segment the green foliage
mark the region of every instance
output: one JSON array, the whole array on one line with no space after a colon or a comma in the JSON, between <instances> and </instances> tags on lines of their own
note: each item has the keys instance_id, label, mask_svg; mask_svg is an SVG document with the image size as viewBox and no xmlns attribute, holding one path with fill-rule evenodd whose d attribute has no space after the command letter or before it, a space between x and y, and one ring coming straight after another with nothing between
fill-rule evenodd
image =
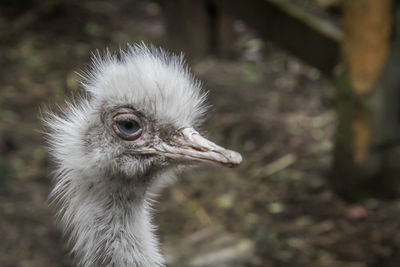
<instances>
[{"instance_id":1,"label":"green foliage","mask_svg":"<svg viewBox=\"0 0 400 267\"><path fill-rule=\"evenodd\" d=\"M15 171L11 164L5 163L0 163L0 191L2 191L6 189L9 185L11 181L15 175Z\"/></svg>"},{"instance_id":2,"label":"green foliage","mask_svg":"<svg viewBox=\"0 0 400 267\"><path fill-rule=\"evenodd\" d=\"M90 36L93 37L100 37L104 35L104 31L102 27L98 24L94 22L89 22L85 24L85 33Z\"/></svg>"}]
</instances>

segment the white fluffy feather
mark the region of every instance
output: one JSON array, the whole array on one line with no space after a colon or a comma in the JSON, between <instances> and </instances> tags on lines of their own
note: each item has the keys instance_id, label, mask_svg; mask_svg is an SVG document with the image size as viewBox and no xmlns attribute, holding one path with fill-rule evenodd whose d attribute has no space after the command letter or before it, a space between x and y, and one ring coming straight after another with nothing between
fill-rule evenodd
<instances>
[{"instance_id":1,"label":"white fluffy feather","mask_svg":"<svg viewBox=\"0 0 400 267\"><path fill-rule=\"evenodd\" d=\"M102 113L109 108L120 105L129 105L160 122L165 122L178 127L195 126L200 123L205 111L204 103L206 94L201 90L200 84L190 73L184 63L182 56L172 56L161 50L141 44L120 52L120 58L108 52L103 56L94 56L92 68L82 84L88 95L75 103L69 103L61 116L51 114L44 120L49 129L48 136L50 151L57 165L54 188L52 192L52 198L60 207L59 216L60 222L71 243L71 251L76 257L78 265L87 267L91 266L144 267L164 266L164 260L160 252L157 239L154 234L154 228L151 223L149 199L149 185L137 183L135 179L120 179L118 170L120 163L114 159L120 152L113 145L114 140L102 132ZM164 180L174 175L175 169L166 169L161 173L154 173L153 184ZM143 175L146 164L127 166L137 176Z\"/></svg>"},{"instance_id":2,"label":"white fluffy feather","mask_svg":"<svg viewBox=\"0 0 400 267\"><path fill-rule=\"evenodd\" d=\"M128 50L120 52L121 59L107 51L104 57L97 55L93 57L93 67L87 79L83 84L85 89L98 100L101 102L107 99L111 104L114 100L118 102L122 100L141 107L145 112L153 115L161 120L173 122L182 127L199 123L204 114L205 110L204 102L206 94L202 91L200 82L194 78L185 64L183 56L171 55L162 49L158 49L153 46L149 47L143 45L130 46Z\"/></svg>"}]
</instances>

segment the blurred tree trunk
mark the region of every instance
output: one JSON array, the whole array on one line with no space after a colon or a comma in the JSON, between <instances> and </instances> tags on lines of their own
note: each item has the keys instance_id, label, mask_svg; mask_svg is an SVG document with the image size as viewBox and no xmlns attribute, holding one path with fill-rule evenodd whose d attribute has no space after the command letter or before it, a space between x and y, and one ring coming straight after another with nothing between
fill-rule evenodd
<instances>
[{"instance_id":1,"label":"blurred tree trunk","mask_svg":"<svg viewBox=\"0 0 400 267\"><path fill-rule=\"evenodd\" d=\"M211 54L217 56L227 58L232 57L234 53L234 48L232 44L235 37L233 29L233 19L225 10L218 7L213 0L162 0L161 3L165 12L167 46L177 52L184 51L189 60L199 60Z\"/></svg>"},{"instance_id":2,"label":"blurred tree trunk","mask_svg":"<svg viewBox=\"0 0 400 267\"><path fill-rule=\"evenodd\" d=\"M205 1L203 0L190 1L184 0L168 0L166 1L162 1L165 11L166 27L167 36L166 37L168 46L174 50L179 51L183 51L193 59L196 59L202 57L208 53L208 47L210 40L208 25L208 15L206 11Z\"/></svg>"},{"instance_id":3,"label":"blurred tree trunk","mask_svg":"<svg viewBox=\"0 0 400 267\"><path fill-rule=\"evenodd\" d=\"M342 47L343 63L342 72L338 81L337 105L338 115L338 125L331 183L336 191L343 196L354 201L374 196L385 197L390 197L397 193L400 180L400 60L399 7L391 0L345 0L344 5L344 37Z\"/></svg>"}]
</instances>

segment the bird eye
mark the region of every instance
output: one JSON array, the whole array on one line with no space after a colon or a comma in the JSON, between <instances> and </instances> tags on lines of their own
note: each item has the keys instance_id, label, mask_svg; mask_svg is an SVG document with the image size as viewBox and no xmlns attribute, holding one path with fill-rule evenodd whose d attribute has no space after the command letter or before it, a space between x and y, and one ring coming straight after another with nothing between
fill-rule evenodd
<instances>
[{"instance_id":1,"label":"bird eye","mask_svg":"<svg viewBox=\"0 0 400 267\"><path fill-rule=\"evenodd\" d=\"M134 115L130 114L118 114L118 115L114 117L114 119L113 128L117 135L126 140L131 140L129 141L135 140L141 136L142 132L142 128L140 123L132 117L136 117Z\"/></svg>"},{"instance_id":2,"label":"bird eye","mask_svg":"<svg viewBox=\"0 0 400 267\"><path fill-rule=\"evenodd\" d=\"M118 127L121 133L127 136L130 136L136 133L136 132L140 130L140 126L139 125L136 121L132 120L129 120L125 121L121 121L117 122Z\"/></svg>"}]
</instances>

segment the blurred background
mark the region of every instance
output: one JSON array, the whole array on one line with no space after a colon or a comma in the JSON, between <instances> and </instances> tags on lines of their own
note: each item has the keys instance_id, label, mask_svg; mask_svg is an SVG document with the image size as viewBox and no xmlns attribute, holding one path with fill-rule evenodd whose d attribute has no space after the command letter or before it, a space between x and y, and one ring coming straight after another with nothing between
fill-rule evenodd
<instances>
[{"instance_id":1,"label":"blurred background","mask_svg":"<svg viewBox=\"0 0 400 267\"><path fill-rule=\"evenodd\" d=\"M209 101L213 106L204 127L213 141L242 153L244 160L239 169L205 168L185 173L176 183L161 192L156 206L155 219L169 266L341 266L345 267L400 266L400 207L399 192L400 170L400 83L399 4L393 0L195 0L112 0L0 0L0 267L34 267L71 266L71 260L47 202L50 186L51 162L48 157L41 132L40 111L47 106L63 105L63 100L80 92L78 72L88 68L90 53L98 49L125 47L126 43L150 42L178 52L183 50L193 70L210 92Z\"/></svg>"}]
</instances>

